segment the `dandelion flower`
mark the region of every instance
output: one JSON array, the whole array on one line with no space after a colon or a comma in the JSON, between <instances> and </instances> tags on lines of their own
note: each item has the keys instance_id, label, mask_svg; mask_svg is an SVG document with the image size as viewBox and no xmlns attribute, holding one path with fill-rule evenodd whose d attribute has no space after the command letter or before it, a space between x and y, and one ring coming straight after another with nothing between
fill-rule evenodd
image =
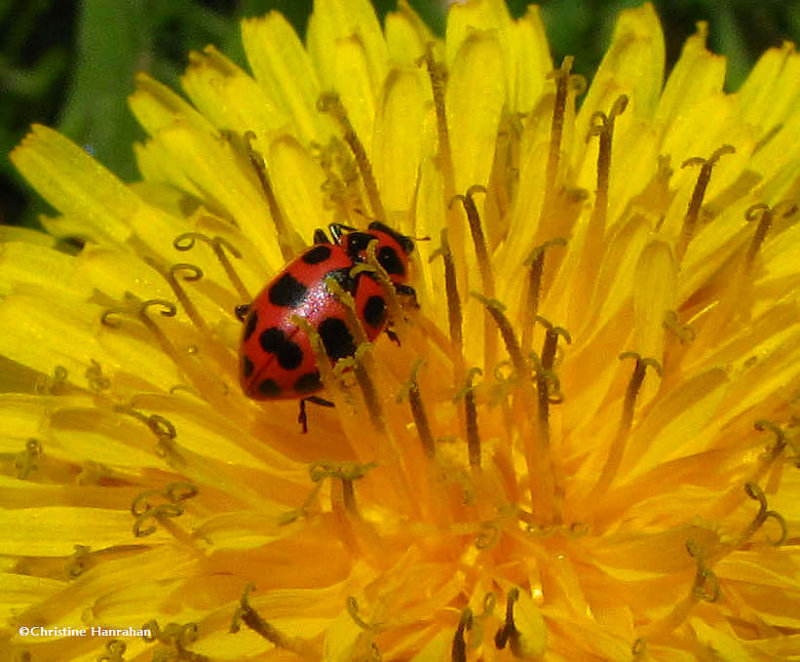
<instances>
[{"instance_id":1,"label":"dandelion flower","mask_svg":"<svg viewBox=\"0 0 800 662\"><path fill-rule=\"evenodd\" d=\"M317 0L304 46L279 13L242 23L251 77L213 48L191 55L182 97L142 74L129 104L149 137L135 148L143 180L125 185L68 140L39 125L12 154L14 164L59 213L43 221L49 235L4 227L0 257L3 474L0 478L4 652L29 660L476 660L785 659L800 652L798 405L800 391L799 58L790 44L767 51L737 94L723 93L725 60L708 52L702 23L665 81L663 36L650 4L620 14L609 50L589 86L571 74L571 61L552 63L537 9L513 21L501 0L480 0L450 7L445 40L436 40L404 1L381 27L366 0ZM380 337L334 365L318 361L325 394L336 406L311 410L307 435L299 430L295 401L249 401L239 389L237 357L241 326L235 314L330 222L363 228L373 218L417 239L410 268L418 309L385 291L398 345Z\"/></svg>"}]
</instances>

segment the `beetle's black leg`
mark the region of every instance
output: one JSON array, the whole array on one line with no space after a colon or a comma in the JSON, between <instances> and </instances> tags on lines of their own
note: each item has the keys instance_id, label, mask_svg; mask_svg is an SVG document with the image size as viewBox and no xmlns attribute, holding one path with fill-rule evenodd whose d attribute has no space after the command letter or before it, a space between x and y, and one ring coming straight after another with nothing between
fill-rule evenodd
<instances>
[{"instance_id":1,"label":"beetle's black leg","mask_svg":"<svg viewBox=\"0 0 800 662\"><path fill-rule=\"evenodd\" d=\"M352 227L341 223L330 223L328 227L330 233L333 240L335 244L340 244L341 236L347 232L353 232L357 229Z\"/></svg>"},{"instance_id":2,"label":"beetle's black leg","mask_svg":"<svg viewBox=\"0 0 800 662\"><path fill-rule=\"evenodd\" d=\"M319 228L314 231L313 242L315 245L324 244L330 244L331 242L327 235L326 235L324 230Z\"/></svg>"},{"instance_id":3,"label":"beetle's black leg","mask_svg":"<svg viewBox=\"0 0 800 662\"><path fill-rule=\"evenodd\" d=\"M416 292L414 288L408 285L400 283L395 283L395 289L397 293L403 296L410 298L414 308L420 308L417 298Z\"/></svg>"},{"instance_id":4,"label":"beetle's black leg","mask_svg":"<svg viewBox=\"0 0 800 662\"><path fill-rule=\"evenodd\" d=\"M402 346L399 338L395 332L391 329L387 327L385 330L385 332L389 338L391 340L397 344L398 346Z\"/></svg>"},{"instance_id":5,"label":"beetle's black leg","mask_svg":"<svg viewBox=\"0 0 800 662\"><path fill-rule=\"evenodd\" d=\"M320 406L331 407L335 406L333 402L317 396L312 395L300 399L299 404L299 409L298 422L301 425L303 434L307 433L308 429L307 423L306 402L310 402Z\"/></svg>"},{"instance_id":6,"label":"beetle's black leg","mask_svg":"<svg viewBox=\"0 0 800 662\"><path fill-rule=\"evenodd\" d=\"M234 310L235 314L237 318L240 322L244 322L248 314L250 308L250 304L241 304L243 305L236 306Z\"/></svg>"}]
</instances>

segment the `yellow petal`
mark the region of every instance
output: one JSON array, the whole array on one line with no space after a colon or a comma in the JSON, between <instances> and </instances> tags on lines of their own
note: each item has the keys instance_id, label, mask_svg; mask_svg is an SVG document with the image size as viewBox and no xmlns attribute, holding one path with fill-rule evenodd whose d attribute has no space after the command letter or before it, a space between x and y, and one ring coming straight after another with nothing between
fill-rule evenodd
<instances>
[{"instance_id":1,"label":"yellow petal","mask_svg":"<svg viewBox=\"0 0 800 662\"><path fill-rule=\"evenodd\" d=\"M434 38L430 30L406 0L399 0L397 11L388 13L385 20L385 36L389 58L392 64L401 64L416 67L418 59L424 55L427 44L433 42Z\"/></svg>"},{"instance_id":2,"label":"yellow petal","mask_svg":"<svg viewBox=\"0 0 800 662\"><path fill-rule=\"evenodd\" d=\"M544 619L538 606L530 596L524 591L520 591L518 600L514 605L514 622L518 635L512 642L512 650L516 656L525 658L544 654L547 647L547 631Z\"/></svg>"},{"instance_id":3,"label":"yellow petal","mask_svg":"<svg viewBox=\"0 0 800 662\"><path fill-rule=\"evenodd\" d=\"M685 379L681 386L662 399L637 429L629 445L631 451L624 460L624 465L630 466L636 463L636 472L641 473L670 458L698 452L704 448L710 432L707 428L724 396L729 382L724 370L716 368L691 378Z\"/></svg>"},{"instance_id":4,"label":"yellow petal","mask_svg":"<svg viewBox=\"0 0 800 662\"><path fill-rule=\"evenodd\" d=\"M592 114L597 111L608 112L621 94L627 94L630 102L627 112L638 118L649 119L654 115L661 91L665 62L664 40L661 27L652 5L648 3L638 8L621 12L615 27L611 45L599 67L583 102L575 124L578 137L587 135Z\"/></svg>"},{"instance_id":5,"label":"yellow petal","mask_svg":"<svg viewBox=\"0 0 800 662\"><path fill-rule=\"evenodd\" d=\"M24 508L0 511L0 522L4 535L0 542L0 553L22 556L69 556L74 553L74 545L78 543L97 549L101 549L114 545L134 544L137 540L132 533L133 516L128 512L96 508L53 506L40 508ZM150 545L165 540L165 534L156 533L147 538Z\"/></svg>"},{"instance_id":6,"label":"yellow petal","mask_svg":"<svg viewBox=\"0 0 800 662\"><path fill-rule=\"evenodd\" d=\"M725 58L713 54L706 50L705 44L708 31L706 23L698 23L698 33L686 40L679 59L669 76L659 103L656 118L660 122L668 125L680 117L683 112L705 99L719 97L724 83L726 64Z\"/></svg>"},{"instance_id":7,"label":"yellow petal","mask_svg":"<svg viewBox=\"0 0 800 662\"><path fill-rule=\"evenodd\" d=\"M511 24L509 33L515 48L513 77L509 78L511 82L509 93L511 110L518 113L528 113L534 108L549 87L547 77L554 68L539 7L531 4L523 17Z\"/></svg>"},{"instance_id":8,"label":"yellow petal","mask_svg":"<svg viewBox=\"0 0 800 662\"><path fill-rule=\"evenodd\" d=\"M372 6L367 0L316 0L307 31L307 49L318 73L324 89L333 88L338 80L336 58L330 56L336 53L340 44L345 41L353 38L364 48L367 76L371 83L373 96L378 95L380 84L385 78L387 70L387 51L382 31Z\"/></svg>"},{"instance_id":9,"label":"yellow petal","mask_svg":"<svg viewBox=\"0 0 800 662\"><path fill-rule=\"evenodd\" d=\"M382 201L386 212L406 212L411 208L416 192L420 166L424 150L429 151L433 147L423 142L425 137L420 127L424 125L426 114L426 105L430 100L418 73L405 70L394 70L388 77L375 122L374 153L374 172L379 188L383 193Z\"/></svg>"},{"instance_id":10,"label":"yellow petal","mask_svg":"<svg viewBox=\"0 0 800 662\"><path fill-rule=\"evenodd\" d=\"M319 193L326 179L325 173L302 146L291 136L286 135L277 138L272 142L268 155L272 184L284 215L299 236L300 240L307 246L316 228L324 227L333 220L329 211L325 208L323 198ZM280 265L276 261L274 269Z\"/></svg>"},{"instance_id":11,"label":"yellow petal","mask_svg":"<svg viewBox=\"0 0 800 662\"><path fill-rule=\"evenodd\" d=\"M162 129L176 123L187 124L193 129L200 132L212 134L216 133L212 125L208 120L181 97L164 85L154 80L144 73L139 73L136 77L136 88L133 94L129 96L128 101L132 111L141 125L151 136L155 136Z\"/></svg>"},{"instance_id":12,"label":"yellow petal","mask_svg":"<svg viewBox=\"0 0 800 662\"><path fill-rule=\"evenodd\" d=\"M321 90L320 84L307 53L293 29L281 14L273 12L264 18L245 19L242 23L242 37L249 64L256 78L268 97L294 124L295 131L304 145L314 141L325 143L332 128L326 117L320 115L317 110L317 103Z\"/></svg>"},{"instance_id":13,"label":"yellow petal","mask_svg":"<svg viewBox=\"0 0 800 662\"><path fill-rule=\"evenodd\" d=\"M243 135L249 131L255 133L262 151L274 132L289 126L289 119L265 93L252 78L248 76L232 62L212 47L207 47L202 55L195 53L191 59L191 65L182 79L183 87L196 107L219 129L234 130Z\"/></svg>"},{"instance_id":14,"label":"yellow petal","mask_svg":"<svg viewBox=\"0 0 800 662\"><path fill-rule=\"evenodd\" d=\"M800 56L795 50L795 46L787 42L783 46L765 51L741 87L737 95L742 112L742 120L759 126L761 135L793 116L798 96L795 82L800 74Z\"/></svg>"},{"instance_id":15,"label":"yellow petal","mask_svg":"<svg viewBox=\"0 0 800 662\"><path fill-rule=\"evenodd\" d=\"M690 619L690 624L696 634L700 644L706 647L710 655L719 660L727 662L748 662L754 659L746 651L743 645L733 636L727 632L728 628L718 627L713 627L699 618Z\"/></svg>"},{"instance_id":16,"label":"yellow petal","mask_svg":"<svg viewBox=\"0 0 800 662\"><path fill-rule=\"evenodd\" d=\"M371 79L369 55L359 37L353 36L337 40L328 56L333 61L334 88L337 90L350 122L368 155L373 155L372 138L377 96L380 91L375 81Z\"/></svg>"},{"instance_id":17,"label":"yellow petal","mask_svg":"<svg viewBox=\"0 0 800 662\"><path fill-rule=\"evenodd\" d=\"M447 115L455 177L456 192L463 194L473 185L487 186L494 156L495 144L505 97L505 78L502 66L501 51L495 33L476 33L464 41L453 62L449 77L446 99ZM470 136L470 140L458 140L457 136Z\"/></svg>"},{"instance_id":18,"label":"yellow petal","mask_svg":"<svg viewBox=\"0 0 800 662\"><path fill-rule=\"evenodd\" d=\"M635 332L634 337L635 349L642 357L651 357L662 362L665 339L664 324L667 312L675 308L675 269L671 248L665 241L651 241L642 252L633 279L634 285L634 307L635 319L634 324Z\"/></svg>"},{"instance_id":19,"label":"yellow petal","mask_svg":"<svg viewBox=\"0 0 800 662\"><path fill-rule=\"evenodd\" d=\"M102 228L102 234L114 242L123 243L130 235L130 219L141 211L142 203L125 185L84 151L57 132L35 124L32 131L19 146L12 151L10 158L20 171L54 207L65 214L80 217L87 226L94 228Z\"/></svg>"}]
</instances>

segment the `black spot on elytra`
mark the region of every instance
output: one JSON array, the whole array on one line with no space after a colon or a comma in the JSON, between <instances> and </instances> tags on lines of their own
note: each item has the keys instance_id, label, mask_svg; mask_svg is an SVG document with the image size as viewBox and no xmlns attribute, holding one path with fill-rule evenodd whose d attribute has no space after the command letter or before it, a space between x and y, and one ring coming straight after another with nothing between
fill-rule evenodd
<instances>
[{"instance_id":1,"label":"black spot on elytra","mask_svg":"<svg viewBox=\"0 0 800 662\"><path fill-rule=\"evenodd\" d=\"M344 321L338 318L333 317L329 317L321 321L318 327L318 331L330 359L335 360L354 355L356 349L354 340Z\"/></svg>"},{"instance_id":2,"label":"black spot on elytra","mask_svg":"<svg viewBox=\"0 0 800 662\"><path fill-rule=\"evenodd\" d=\"M382 246L377 255L377 259L379 263L386 271L390 275L405 275L405 268L403 262L398 255L397 251L393 247L387 246Z\"/></svg>"},{"instance_id":3,"label":"black spot on elytra","mask_svg":"<svg viewBox=\"0 0 800 662\"><path fill-rule=\"evenodd\" d=\"M348 256L355 261L363 261L364 257L360 254L365 252L370 242L376 238L373 235L362 232L352 232L347 237Z\"/></svg>"},{"instance_id":4,"label":"black spot on elytra","mask_svg":"<svg viewBox=\"0 0 800 662\"><path fill-rule=\"evenodd\" d=\"M302 255L302 261L307 264L318 264L323 262L329 258L332 252L329 246L320 244L309 250Z\"/></svg>"},{"instance_id":5,"label":"black spot on elytra","mask_svg":"<svg viewBox=\"0 0 800 662\"><path fill-rule=\"evenodd\" d=\"M374 221L369 224L368 229L372 231L379 231L392 237L400 246L406 254L411 254L414 249L414 241L409 237L397 232L383 223L378 221Z\"/></svg>"},{"instance_id":6,"label":"black spot on elytra","mask_svg":"<svg viewBox=\"0 0 800 662\"><path fill-rule=\"evenodd\" d=\"M276 397L281 394L281 389L275 381L271 379L265 379L259 383L258 390L260 394L266 397Z\"/></svg>"},{"instance_id":7,"label":"black spot on elytra","mask_svg":"<svg viewBox=\"0 0 800 662\"><path fill-rule=\"evenodd\" d=\"M247 319L243 338L245 342L251 337L257 326L258 322L258 315L256 310L252 310L249 315Z\"/></svg>"},{"instance_id":8,"label":"black spot on elytra","mask_svg":"<svg viewBox=\"0 0 800 662\"><path fill-rule=\"evenodd\" d=\"M280 367L286 370L292 370L298 367L301 363L303 359L303 353L301 349L298 345L287 338L283 330L276 327L270 327L262 332L259 337L259 344L264 351L276 355Z\"/></svg>"},{"instance_id":9,"label":"black spot on elytra","mask_svg":"<svg viewBox=\"0 0 800 662\"><path fill-rule=\"evenodd\" d=\"M276 306L293 308L299 306L303 301L307 292L307 287L288 273L284 273L271 287L269 291L269 301Z\"/></svg>"},{"instance_id":10,"label":"black spot on elytra","mask_svg":"<svg viewBox=\"0 0 800 662\"><path fill-rule=\"evenodd\" d=\"M319 390L321 386L320 374L317 370L303 375L297 379L294 385L294 390L298 393L310 393Z\"/></svg>"},{"instance_id":11,"label":"black spot on elytra","mask_svg":"<svg viewBox=\"0 0 800 662\"><path fill-rule=\"evenodd\" d=\"M241 368L243 376L247 379L253 374L254 368L254 364L245 354L241 360Z\"/></svg>"},{"instance_id":12,"label":"black spot on elytra","mask_svg":"<svg viewBox=\"0 0 800 662\"><path fill-rule=\"evenodd\" d=\"M364 320L370 327L377 328L382 324L385 318L386 308L386 303L384 297L377 295L372 295L367 301L362 311Z\"/></svg>"}]
</instances>

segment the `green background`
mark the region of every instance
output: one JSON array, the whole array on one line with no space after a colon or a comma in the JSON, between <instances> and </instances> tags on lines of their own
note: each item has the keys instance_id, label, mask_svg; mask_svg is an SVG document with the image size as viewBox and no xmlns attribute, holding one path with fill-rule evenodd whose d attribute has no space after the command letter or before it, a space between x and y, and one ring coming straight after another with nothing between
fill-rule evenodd
<instances>
[{"instance_id":1,"label":"green background","mask_svg":"<svg viewBox=\"0 0 800 662\"><path fill-rule=\"evenodd\" d=\"M174 0L168 3L161 0L0 0L0 153L0 223L36 225L36 215L48 211L14 170L5 154L22 139L32 121L54 126L95 154L100 161L126 180L137 179L131 144L144 136L127 109L125 99L133 88L133 74L140 69L177 89L179 76L186 65L188 52L211 43L244 66L237 20L276 9L285 14L302 34L312 4L311 0ZM709 47L729 57L728 90L736 90L763 49L800 38L800 1L753 0L678 0L655 3L667 37L668 64L674 63L684 39L694 32L696 20L707 20L710 25ZM543 14L556 63L566 54L576 55L575 71L590 77L607 46L615 15L623 8L642 4L634 1L554 0L542 3ZM444 1L409 0L438 34L444 28ZM396 0L373 0L381 17L396 6ZM508 0L513 15L522 15L528 2Z\"/></svg>"}]
</instances>

